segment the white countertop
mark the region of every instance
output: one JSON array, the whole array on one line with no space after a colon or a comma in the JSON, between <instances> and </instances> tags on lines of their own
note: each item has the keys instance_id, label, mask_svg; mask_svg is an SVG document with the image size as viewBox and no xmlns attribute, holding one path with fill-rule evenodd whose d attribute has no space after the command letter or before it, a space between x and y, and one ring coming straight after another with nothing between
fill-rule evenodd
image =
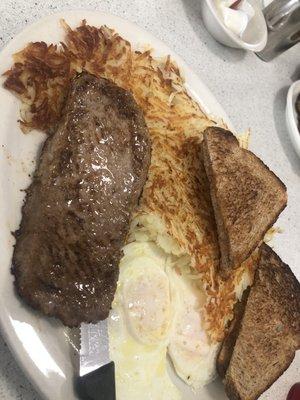
<instances>
[{"instance_id":1,"label":"white countertop","mask_svg":"<svg viewBox=\"0 0 300 400\"><path fill-rule=\"evenodd\" d=\"M287 90L292 81L300 78L299 44L270 63L264 63L253 54L223 47L214 41L205 30L201 22L199 4L201 0L97 0L59 0L53 1L45 0L41 2L34 0L1 0L0 5L0 50L17 33L27 25L43 16L63 10L68 10L81 8L103 10L135 22L162 40L182 57L208 86L225 109L237 130L242 131L251 128L252 134L250 147L257 155L262 156L264 161L285 183L288 189L289 203L277 225L284 228L283 233L277 236L274 242L276 251L292 268L300 280L299 262L300 258L300 161L293 149L288 136L285 121L285 103ZM0 400L9 400L13 399L28 400L40 399L15 362L0 336ZM291 386L294 382L289 382L284 375L277 384L280 395L277 400L286 399L280 396L286 393L287 385ZM297 373L295 377L300 375L300 360L299 353L296 362ZM279 389L285 385L285 389Z\"/></svg>"}]
</instances>

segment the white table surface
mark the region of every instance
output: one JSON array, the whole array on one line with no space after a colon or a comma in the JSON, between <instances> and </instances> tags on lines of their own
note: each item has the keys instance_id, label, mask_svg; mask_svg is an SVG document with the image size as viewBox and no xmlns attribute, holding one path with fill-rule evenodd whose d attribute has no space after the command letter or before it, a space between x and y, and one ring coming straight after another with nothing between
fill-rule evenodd
<instances>
[{"instance_id":1,"label":"white table surface","mask_svg":"<svg viewBox=\"0 0 300 400\"><path fill-rule=\"evenodd\" d=\"M223 47L214 41L205 30L201 21L199 6L200 0L58 0L0 0L0 51L11 38L28 24L46 15L60 11L80 8L101 10L112 13L137 23L162 40L186 61L208 86L227 112L237 130L242 131L251 128L252 133L251 148L257 155L262 156L266 164L277 173L287 186L289 195L289 204L277 224L285 230L274 241L275 249L285 262L289 264L300 280L300 160L295 153L289 140L285 123L285 102L287 90L292 81L300 78L300 45L296 46L270 63L264 63L253 54ZM20 370L0 335L0 400L18 399L23 400L39 399L38 395ZM276 384L278 388L278 400L284 400L288 385L294 384L286 374ZM300 381L300 359L299 354L294 362L296 373Z\"/></svg>"}]
</instances>

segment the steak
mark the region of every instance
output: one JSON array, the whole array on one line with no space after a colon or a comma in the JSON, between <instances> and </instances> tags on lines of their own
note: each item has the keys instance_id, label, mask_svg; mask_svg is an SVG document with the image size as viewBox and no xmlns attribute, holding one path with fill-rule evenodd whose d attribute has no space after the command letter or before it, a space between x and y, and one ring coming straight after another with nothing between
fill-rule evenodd
<instances>
[{"instance_id":1,"label":"steak","mask_svg":"<svg viewBox=\"0 0 300 400\"><path fill-rule=\"evenodd\" d=\"M110 81L83 72L72 80L62 119L55 133L45 141L33 181L28 190L22 210L22 220L19 230L15 232L16 242L14 250L12 272L15 277L15 285L18 293L29 305L47 315L57 317L66 325L70 327L78 326L81 322L95 322L107 318L114 295L118 276L118 267L129 226L131 216L137 204L146 180L150 159L150 143L147 129L142 112L129 92L117 86Z\"/></svg>"}]
</instances>

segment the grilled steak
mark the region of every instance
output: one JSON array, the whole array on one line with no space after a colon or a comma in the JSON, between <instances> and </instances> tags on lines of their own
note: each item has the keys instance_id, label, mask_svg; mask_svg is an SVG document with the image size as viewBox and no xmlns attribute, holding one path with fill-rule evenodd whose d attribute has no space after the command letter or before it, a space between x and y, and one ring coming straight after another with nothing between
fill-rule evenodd
<instances>
[{"instance_id":1,"label":"grilled steak","mask_svg":"<svg viewBox=\"0 0 300 400\"><path fill-rule=\"evenodd\" d=\"M15 276L15 285L18 293L28 304L47 315L57 317L66 325L72 327L84 322L94 322L107 318L114 295L118 274L118 264L121 257L121 250L127 234L131 215L138 202L145 181L150 160L150 146L147 129L142 113L130 93L107 80L84 73L75 78L72 83L62 119L56 132L46 140L33 181L27 192L20 229L15 233L16 243L14 251L12 272Z\"/></svg>"}]
</instances>

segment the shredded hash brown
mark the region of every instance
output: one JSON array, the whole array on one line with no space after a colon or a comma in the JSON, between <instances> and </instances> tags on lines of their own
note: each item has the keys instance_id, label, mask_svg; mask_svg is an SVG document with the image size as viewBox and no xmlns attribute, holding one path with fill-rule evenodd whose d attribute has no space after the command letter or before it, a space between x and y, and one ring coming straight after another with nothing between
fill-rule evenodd
<instances>
[{"instance_id":1,"label":"shredded hash brown","mask_svg":"<svg viewBox=\"0 0 300 400\"><path fill-rule=\"evenodd\" d=\"M133 50L130 43L105 26L98 28L87 25L86 21L73 30L62 20L66 36L64 41L58 45L48 44L42 42L30 43L25 49L14 55L14 65L6 74L5 87L15 93L22 101L20 125L24 133L36 128L50 134L56 126L61 116L70 81L76 74L84 70L96 75L110 79L120 86L131 91L143 111L152 142L152 159L147 181L136 218L147 215L153 215L162 221L168 235L176 241L182 252L190 257L192 267L201 275L207 295L207 301L204 318L208 332L212 341L221 341L224 335L226 324L232 317L232 309L236 299L236 289L246 271L252 280L254 257L248 260L232 274L231 278L224 282L218 273L219 253L213 212L206 175L200 159L200 146L203 129L216 123L208 117L186 91L183 79L177 66L170 58L156 59L151 55L151 51L138 52Z\"/></svg>"}]
</instances>

